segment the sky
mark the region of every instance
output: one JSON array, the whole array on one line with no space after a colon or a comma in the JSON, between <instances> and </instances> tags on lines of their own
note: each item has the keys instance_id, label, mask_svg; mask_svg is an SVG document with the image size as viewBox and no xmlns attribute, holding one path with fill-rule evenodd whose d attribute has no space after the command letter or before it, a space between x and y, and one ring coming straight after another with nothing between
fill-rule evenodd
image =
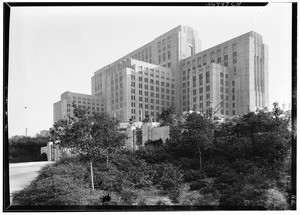
<instances>
[{"instance_id":1,"label":"sky","mask_svg":"<svg viewBox=\"0 0 300 215\"><path fill-rule=\"evenodd\" d=\"M8 117L9 137L16 135L25 135L26 127L28 136L34 136L42 130L48 130L53 124L53 103L60 101L60 95L66 91L87 94L91 94L91 78L95 71L111 63L179 25L187 25L198 31L202 44L202 50L206 49L253 30L262 35L263 41L269 48L269 107L275 101L288 106L291 102L291 3L270 3L264 7L125 7L13 7L11 13L9 55L8 110Z\"/></svg>"}]
</instances>

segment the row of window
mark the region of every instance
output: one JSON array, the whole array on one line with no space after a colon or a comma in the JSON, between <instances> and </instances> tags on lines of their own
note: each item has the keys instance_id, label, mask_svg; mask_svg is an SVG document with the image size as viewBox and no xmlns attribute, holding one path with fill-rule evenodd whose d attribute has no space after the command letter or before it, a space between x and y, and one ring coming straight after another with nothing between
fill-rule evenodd
<instances>
[{"instance_id":1,"label":"row of window","mask_svg":"<svg viewBox=\"0 0 300 215\"><path fill-rule=\"evenodd\" d=\"M159 49L163 48L163 49L167 47L165 46L171 47L168 45L170 45L172 38L172 36L170 35L166 38L162 39L162 40L157 42L157 48Z\"/></svg>"},{"instance_id":2,"label":"row of window","mask_svg":"<svg viewBox=\"0 0 300 215\"><path fill-rule=\"evenodd\" d=\"M212 51L211 50L210 55L206 54L203 55L191 60L192 61L187 61L186 64L184 63L183 67L187 67L188 68L192 66L193 67L197 65L195 64L199 65L201 64L206 65L208 57L209 55L211 63L213 59L213 63L216 57L219 64L221 61L221 57L222 57L221 53L221 49L219 49L215 52L216 51ZM233 44L232 45L232 54L233 58L236 58L237 56L237 44L235 43ZM223 47L223 54L225 62L227 59L228 61L228 46L224 46L226 47Z\"/></svg>"},{"instance_id":3,"label":"row of window","mask_svg":"<svg viewBox=\"0 0 300 215\"><path fill-rule=\"evenodd\" d=\"M138 66L138 68L133 68L132 73L133 74L135 74L135 71L138 71L139 74L143 74L144 76L148 76L150 74L151 77L154 77L154 74L159 76L160 75L164 77L166 76L166 77L170 78L170 72L168 71L158 70L150 69L150 71L148 67Z\"/></svg>"},{"instance_id":4,"label":"row of window","mask_svg":"<svg viewBox=\"0 0 300 215\"><path fill-rule=\"evenodd\" d=\"M175 99L175 97L173 96L169 97L171 96L167 95L156 93L156 98L160 99L158 98L169 100L170 100L170 97L173 102ZM137 100L136 99L135 95L131 95L131 100L133 101ZM144 98L145 102L148 102L149 100L149 98L147 97ZM150 96L154 98L154 93L150 93ZM143 97L139 97L139 101L143 101ZM154 99L150 98L150 101L152 103L154 103ZM148 92L147 94L144 95L148 96ZM156 100L157 102L160 100Z\"/></svg>"},{"instance_id":5,"label":"row of window","mask_svg":"<svg viewBox=\"0 0 300 215\"><path fill-rule=\"evenodd\" d=\"M142 103L138 103L138 108L142 108L145 107L143 108L147 109L151 108L149 109L154 110L154 108L157 110L159 110L159 106L155 106L154 104L144 104L144 107ZM170 104L170 102L168 101L160 101L159 103L159 99L158 101L157 99L155 104L157 105L161 105L165 106L163 105L169 106ZM132 102L131 103L131 107L134 108L136 107L136 103Z\"/></svg>"},{"instance_id":6,"label":"row of window","mask_svg":"<svg viewBox=\"0 0 300 215\"><path fill-rule=\"evenodd\" d=\"M100 104L98 103L94 104L96 103L84 100L83 101L79 100L78 101L74 100L73 99L72 103L76 104L80 104L95 105L100 106ZM67 107L71 107L71 103L67 103Z\"/></svg>"},{"instance_id":7,"label":"row of window","mask_svg":"<svg viewBox=\"0 0 300 215\"><path fill-rule=\"evenodd\" d=\"M148 47L147 47L143 50L137 52L133 55L132 56L133 59L136 59L144 61L144 60L148 60L148 56L150 60L151 56L152 58L152 47L150 46Z\"/></svg>"},{"instance_id":8,"label":"row of window","mask_svg":"<svg viewBox=\"0 0 300 215\"><path fill-rule=\"evenodd\" d=\"M76 100L82 101L80 100L85 101L96 103L94 102L100 102L100 100L98 100L86 98L79 97L73 96L72 98L74 102L76 102ZM70 97L67 97L68 100L70 100Z\"/></svg>"},{"instance_id":9,"label":"row of window","mask_svg":"<svg viewBox=\"0 0 300 215\"><path fill-rule=\"evenodd\" d=\"M166 53L165 52L161 55L158 55L158 63L161 64L162 62L166 62L166 61L171 59L171 50L167 50L169 51Z\"/></svg>"},{"instance_id":10,"label":"row of window","mask_svg":"<svg viewBox=\"0 0 300 215\"><path fill-rule=\"evenodd\" d=\"M157 117L159 116L159 112L156 112L150 111L150 116L153 117L155 116L155 112ZM135 109L131 109L131 114L135 114L136 114L136 110ZM145 116L148 115L149 115L149 111L145 111ZM131 118L135 120L137 118L135 117L137 116L133 115ZM141 118L141 114L139 117L139 121L143 120ZM160 109L163 111L164 109L165 108ZM158 111L160 110L158 109L157 109Z\"/></svg>"},{"instance_id":11,"label":"row of window","mask_svg":"<svg viewBox=\"0 0 300 215\"><path fill-rule=\"evenodd\" d=\"M85 109L99 112L100 110L100 109L98 106L97 108L89 106L83 106L79 105L78 108L80 109L81 108ZM67 108L67 111L68 113L71 112L71 108ZM101 111L104 111L104 108L101 108Z\"/></svg>"}]
</instances>

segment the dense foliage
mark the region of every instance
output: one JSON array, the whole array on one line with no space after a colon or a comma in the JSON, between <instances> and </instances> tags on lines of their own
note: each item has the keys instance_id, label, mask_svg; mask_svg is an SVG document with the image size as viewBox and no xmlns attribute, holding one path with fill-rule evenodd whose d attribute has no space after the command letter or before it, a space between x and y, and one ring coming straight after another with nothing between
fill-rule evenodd
<instances>
[{"instance_id":1,"label":"dense foliage","mask_svg":"<svg viewBox=\"0 0 300 215\"><path fill-rule=\"evenodd\" d=\"M190 205L239 206L260 207L273 210L280 209L289 209L290 193L291 186L290 179L291 143L290 118L275 103L272 111L261 110L228 120L224 123L216 124L211 122L210 117L196 113L191 113L176 117L180 120L169 120L175 116L172 111L161 116L161 120L170 124L170 138L164 143L160 140L147 142L144 147L134 152L123 150L117 150L109 155L110 162L106 163L106 158L99 154L93 158L94 168L95 192L90 190L89 158L83 154L79 156L62 160L42 170L39 177L27 188L14 195L14 204L54 204L101 205L100 197L109 193L112 198L107 204L134 205Z\"/></svg>"},{"instance_id":2,"label":"dense foliage","mask_svg":"<svg viewBox=\"0 0 300 215\"><path fill-rule=\"evenodd\" d=\"M49 139L45 137L31 137L19 136L15 136L9 139L9 163L26 162L40 161L44 161L48 160L46 154L41 154L41 147L42 147L46 146L49 141Z\"/></svg>"},{"instance_id":3,"label":"dense foliage","mask_svg":"<svg viewBox=\"0 0 300 215\"><path fill-rule=\"evenodd\" d=\"M74 117L70 117L66 119L59 120L58 122L54 123L53 128L50 132L51 138L55 140L59 140L57 146L71 149L73 154L78 155L84 156L90 162L91 174L91 182L92 190L94 191L93 163L96 158L105 156L107 165L108 163L109 155L116 152L118 150L125 144L125 140L127 136L119 130L119 121L115 118L105 113L96 113L91 116L87 114L89 113L88 109L81 109L77 107L73 103L74 111Z\"/></svg>"}]
</instances>

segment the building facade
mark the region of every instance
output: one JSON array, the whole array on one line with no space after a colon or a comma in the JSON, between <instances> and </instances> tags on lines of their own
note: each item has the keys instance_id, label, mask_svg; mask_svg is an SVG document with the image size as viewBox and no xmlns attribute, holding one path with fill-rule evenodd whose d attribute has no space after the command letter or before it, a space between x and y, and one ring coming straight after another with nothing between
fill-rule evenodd
<instances>
[{"instance_id":1,"label":"building facade","mask_svg":"<svg viewBox=\"0 0 300 215\"><path fill-rule=\"evenodd\" d=\"M206 111L209 107L213 108L217 115L222 115L231 116L244 114L250 111L254 111L258 108L268 107L269 100L268 79L268 47L264 44L260 35L252 31L245 34L203 51L180 61L180 76L181 84L177 86L181 88L180 103L180 110L185 111L189 110Z\"/></svg>"},{"instance_id":2,"label":"building facade","mask_svg":"<svg viewBox=\"0 0 300 215\"><path fill-rule=\"evenodd\" d=\"M107 112L113 115L123 122L128 122L130 118L136 121L141 121L147 116L154 122L163 109L173 106L179 111L193 111L205 112L212 108L214 114L218 116L231 116L240 115L261 108L268 107L269 97L268 47L263 42L262 36L252 31L205 50L201 52L201 42L198 36L198 32L187 26L178 26L118 60L96 71L91 79L91 90L94 100L99 100L99 111ZM71 108L67 106L68 102L62 99L54 105L54 121L69 113L64 110Z\"/></svg>"},{"instance_id":3,"label":"building facade","mask_svg":"<svg viewBox=\"0 0 300 215\"><path fill-rule=\"evenodd\" d=\"M74 111L73 104L80 108L88 109L89 110L89 114L91 115L96 112L100 113L105 111L103 102L101 102L101 98L99 97L85 94L75 93L67 91L61 95L61 99L53 105L54 112L53 113L54 122L56 122L61 119L65 119L69 117L74 117Z\"/></svg>"}]
</instances>

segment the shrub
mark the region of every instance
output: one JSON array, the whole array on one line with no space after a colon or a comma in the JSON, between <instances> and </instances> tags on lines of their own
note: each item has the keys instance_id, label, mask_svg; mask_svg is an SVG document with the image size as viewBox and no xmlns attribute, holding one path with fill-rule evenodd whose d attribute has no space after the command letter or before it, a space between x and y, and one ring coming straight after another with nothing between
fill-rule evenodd
<instances>
[{"instance_id":1,"label":"shrub","mask_svg":"<svg viewBox=\"0 0 300 215\"><path fill-rule=\"evenodd\" d=\"M267 209L272 210L285 210L289 208L289 206L286 199L285 195L277 189L275 188L271 188L266 191L265 198L266 196L265 205L264 205Z\"/></svg>"},{"instance_id":2,"label":"shrub","mask_svg":"<svg viewBox=\"0 0 300 215\"><path fill-rule=\"evenodd\" d=\"M132 205L134 203L138 196L137 195L133 190L124 190L120 192L121 202L121 204L126 205Z\"/></svg>"},{"instance_id":3,"label":"shrub","mask_svg":"<svg viewBox=\"0 0 300 215\"><path fill-rule=\"evenodd\" d=\"M54 176L36 180L32 182L29 186L13 195L13 200L14 204L21 205L80 205L82 202L82 198L87 195L87 189L79 186L69 177L62 176L56 175L52 175Z\"/></svg>"},{"instance_id":4,"label":"shrub","mask_svg":"<svg viewBox=\"0 0 300 215\"><path fill-rule=\"evenodd\" d=\"M179 201L180 194L180 190L175 188L176 189L173 189L168 192L168 196L170 199L172 203L178 203Z\"/></svg>"},{"instance_id":5,"label":"shrub","mask_svg":"<svg viewBox=\"0 0 300 215\"><path fill-rule=\"evenodd\" d=\"M183 181L186 182L190 182L195 181L199 179L200 179L200 172L199 170L195 170L192 169L185 171L183 175Z\"/></svg>"},{"instance_id":6,"label":"shrub","mask_svg":"<svg viewBox=\"0 0 300 215\"><path fill-rule=\"evenodd\" d=\"M63 161L56 163L53 165L48 165L42 168L39 172L38 180L39 179L43 179L54 176L54 175L58 175L72 178L75 181L79 184L83 184L90 183L90 174L87 169L87 165L86 167L85 164L78 164L70 162L71 163L65 163L64 159Z\"/></svg>"},{"instance_id":7,"label":"shrub","mask_svg":"<svg viewBox=\"0 0 300 215\"><path fill-rule=\"evenodd\" d=\"M212 206L218 206L219 204L218 196L216 194L208 193L210 194L202 195L196 199L196 200L194 204L195 205Z\"/></svg>"},{"instance_id":8,"label":"shrub","mask_svg":"<svg viewBox=\"0 0 300 215\"><path fill-rule=\"evenodd\" d=\"M167 203L166 202L162 200L158 200L156 203L156 205L160 205L158 206L163 205L167 205Z\"/></svg>"},{"instance_id":9,"label":"shrub","mask_svg":"<svg viewBox=\"0 0 300 215\"><path fill-rule=\"evenodd\" d=\"M196 190L200 190L200 189L208 186L207 182L206 182L202 180L198 180L196 181L191 183L190 185L190 189L191 191Z\"/></svg>"},{"instance_id":10,"label":"shrub","mask_svg":"<svg viewBox=\"0 0 300 215\"><path fill-rule=\"evenodd\" d=\"M158 184L160 188L164 190L164 191L171 190L179 186L182 181L182 174L179 170L179 168L178 168L173 165L169 163L165 164L157 164L153 167L156 171L153 178L153 182L154 184Z\"/></svg>"},{"instance_id":11,"label":"shrub","mask_svg":"<svg viewBox=\"0 0 300 215\"><path fill-rule=\"evenodd\" d=\"M113 191L120 192L126 183L128 184L128 180L127 182L123 177L123 172L119 171L119 170L112 166L111 166L108 171L102 171L94 170L94 181L95 189L99 189L109 191Z\"/></svg>"},{"instance_id":12,"label":"shrub","mask_svg":"<svg viewBox=\"0 0 300 215\"><path fill-rule=\"evenodd\" d=\"M195 191L191 191L193 192L182 192L179 198L179 201L181 205L196 205L194 204L198 201L196 200L202 196L199 192Z\"/></svg>"},{"instance_id":13,"label":"shrub","mask_svg":"<svg viewBox=\"0 0 300 215\"><path fill-rule=\"evenodd\" d=\"M147 200L143 197L139 199L138 198L137 205L140 206L147 205Z\"/></svg>"}]
</instances>

